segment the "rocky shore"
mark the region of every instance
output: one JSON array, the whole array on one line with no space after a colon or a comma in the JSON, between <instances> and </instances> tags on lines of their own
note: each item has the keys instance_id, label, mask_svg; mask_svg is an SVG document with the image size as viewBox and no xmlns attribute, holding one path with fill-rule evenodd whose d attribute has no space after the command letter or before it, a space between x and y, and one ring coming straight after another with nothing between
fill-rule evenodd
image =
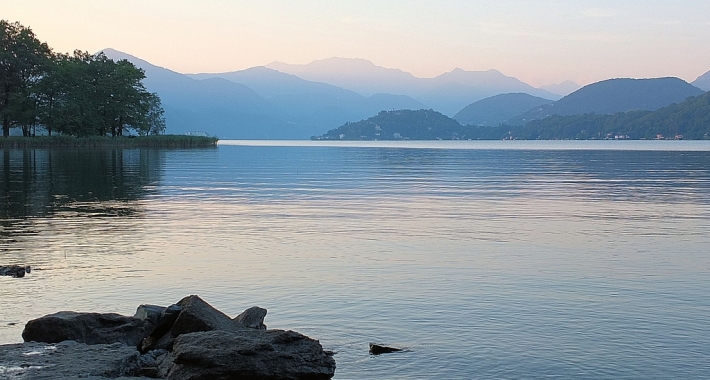
<instances>
[{"instance_id":1,"label":"rocky shore","mask_svg":"<svg viewBox=\"0 0 710 380\"><path fill-rule=\"evenodd\" d=\"M140 305L133 317L116 314L82 313L64 311L42 317L28 322L22 334L25 343L0 346L0 379L113 379L160 378L172 380L247 379L272 380L319 380L332 378L336 367L332 352L325 351L318 341L293 331L267 329L263 322L268 311L258 307L251 307L233 319L213 307L197 296L191 295L170 306Z\"/></svg>"}]
</instances>

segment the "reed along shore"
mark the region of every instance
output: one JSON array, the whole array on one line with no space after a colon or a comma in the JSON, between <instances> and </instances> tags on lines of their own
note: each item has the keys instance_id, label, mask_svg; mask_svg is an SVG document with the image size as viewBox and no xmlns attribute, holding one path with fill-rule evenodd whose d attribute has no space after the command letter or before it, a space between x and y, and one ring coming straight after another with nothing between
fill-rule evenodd
<instances>
[{"instance_id":1,"label":"reed along shore","mask_svg":"<svg viewBox=\"0 0 710 380\"><path fill-rule=\"evenodd\" d=\"M95 136L88 137L54 136L18 137L13 136L4 138L0 138L0 149L22 148L53 148L57 147L76 148L170 148L175 149L198 148L203 148L216 147L218 138L214 137L179 135L158 135L156 136L107 137Z\"/></svg>"}]
</instances>

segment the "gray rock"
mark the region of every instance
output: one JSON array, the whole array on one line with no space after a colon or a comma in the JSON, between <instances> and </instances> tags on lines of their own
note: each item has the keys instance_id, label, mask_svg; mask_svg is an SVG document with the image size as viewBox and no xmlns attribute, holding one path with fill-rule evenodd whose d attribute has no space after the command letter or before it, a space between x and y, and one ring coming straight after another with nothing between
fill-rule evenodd
<instances>
[{"instance_id":1,"label":"gray rock","mask_svg":"<svg viewBox=\"0 0 710 380\"><path fill-rule=\"evenodd\" d=\"M162 316L166 309L166 307L159 306L155 305L148 305L144 304L139 306L136 311L133 317L147 321L156 326L158 325L160 321Z\"/></svg>"},{"instance_id":2,"label":"gray rock","mask_svg":"<svg viewBox=\"0 0 710 380\"><path fill-rule=\"evenodd\" d=\"M170 334L174 337L184 334L193 332L217 330L230 330L234 328L235 323L230 317L213 307L196 295L191 295L180 300L177 305L183 307L170 330Z\"/></svg>"},{"instance_id":3,"label":"gray rock","mask_svg":"<svg viewBox=\"0 0 710 380\"><path fill-rule=\"evenodd\" d=\"M254 306L246 310L240 314L236 317L234 319L238 324L248 328L264 330L268 329L263 322L265 317L267 313L267 310L259 307Z\"/></svg>"},{"instance_id":4,"label":"gray rock","mask_svg":"<svg viewBox=\"0 0 710 380\"><path fill-rule=\"evenodd\" d=\"M332 356L325 352L319 342L294 331L243 329L238 331L220 331L198 332L181 335L174 341L173 350L159 366L159 376L172 380L244 379L281 380L316 380L332 378L335 372L335 361Z\"/></svg>"},{"instance_id":5,"label":"gray rock","mask_svg":"<svg viewBox=\"0 0 710 380\"><path fill-rule=\"evenodd\" d=\"M56 344L31 343L0 345L0 378L7 379L47 380L52 379L95 379L118 378L122 376L135 376L140 374L140 355L136 349L119 343L108 345L88 345L70 341Z\"/></svg>"},{"instance_id":6,"label":"gray rock","mask_svg":"<svg viewBox=\"0 0 710 380\"><path fill-rule=\"evenodd\" d=\"M31 341L49 343L56 343L68 340L72 340L87 344L99 344L122 343L136 348L147 335L150 328L144 320L112 313L107 314L91 313L82 313L63 311L32 320L27 323L22 334L23 339L27 342Z\"/></svg>"},{"instance_id":7,"label":"gray rock","mask_svg":"<svg viewBox=\"0 0 710 380\"><path fill-rule=\"evenodd\" d=\"M157 349L171 349L174 339L180 335L193 332L219 330L224 330L226 331L244 327L238 324L227 315L214 308L198 296L192 295L181 299L176 305L172 305L166 309L164 317L150 336L145 339L141 344L141 352Z\"/></svg>"}]
</instances>

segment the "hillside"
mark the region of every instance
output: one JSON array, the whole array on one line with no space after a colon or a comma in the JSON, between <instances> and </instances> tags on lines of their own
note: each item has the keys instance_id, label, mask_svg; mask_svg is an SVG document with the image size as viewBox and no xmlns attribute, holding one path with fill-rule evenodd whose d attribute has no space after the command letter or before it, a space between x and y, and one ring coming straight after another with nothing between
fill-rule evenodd
<instances>
[{"instance_id":1,"label":"hillside","mask_svg":"<svg viewBox=\"0 0 710 380\"><path fill-rule=\"evenodd\" d=\"M314 133L323 131L351 120L357 120L387 109L419 109L425 106L419 102L406 96L383 94L377 94L367 97L361 95L353 91L324 83L310 81L302 79L294 75L284 73L264 67L256 67L234 72L208 74L193 74L188 76L197 79L203 79L219 78L224 79L247 86L261 96L279 108L286 122L297 125L308 125L313 126Z\"/></svg>"},{"instance_id":2,"label":"hillside","mask_svg":"<svg viewBox=\"0 0 710 380\"><path fill-rule=\"evenodd\" d=\"M699 88L704 91L710 91L710 71L709 71L699 77L694 81L691 83L695 86Z\"/></svg>"},{"instance_id":3,"label":"hillside","mask_svg":"<svg viewBox=\"0 0 710 380\"><path fill-rule=\"evenodd\" d=\"M333 129L321 136L311 138L317 140L434 140L438 139L447 140L464 138L465 127L461 126L457 121L433 110L399 110L395 111L383 111L373 117L357 122L347 123L337 129Z\"/></svg>"},{"instance_id":4,"label":"hillside","mask_svg":"<svg viewBox=\"0 0 710 380\"><path fill-rule=\"evenodd\" d=\"M469 124L489 126L497 126L504 123L509 119L537 107L544 105L553 103L553 101L523 93L510 93L497 95L475 102L465 107L453 117L462 124Z\"/></svg>"},{"instance_id":5,"label":"hillside","mask_svg":"<svg viewBox=\"0 0 710 380\"><path fill-rule=\"evenodd\" d=\"M212 78L208 80L197 80L176 72L154 65L133 56L111 49L106 49L102 51L110 58L115 60L126 59L145 71L146 77L144 83L149 91L158 93L161 98L165 114L168 133L183 133L195 131L203 132L223 138L262 139L275 138L298 138L310 132L284 122L280 117L280 110L271 103L246 86L218 78Z\"/></svg>"},{"instance_id":6,"label":"hillside","mask_svg":"<svg viewBox=\"0 0 710 380\"><path fill-rule=\"evenodd\" d=\"M606 115L634 110L644 110L653 111L674 103L682 102L688 97L700 95L703 91L680 79L670 78L636 79L610 79L588 85L557 101L550 106L543 106L514 118L509 121L511 125L525 125L528 121L540 119L553 115L567 116L593 113Z\"/></svg>"},{"instance_id":7,"label":"hillside","mask_svg":"<svg viewBox=\"0 0 710 380\"><path fill-rule=\"evenodd\" d=\"M610 115L597 115L591 114L568 116L553 116L545 119L532 121L515 134L515 138L528 139L589 139L612 138L618 137L633 139L653 139L659 136L665 138L706 139L710 136L710 91L699 96L689 98L681 103L675 104L653 111L641 111L621 112Z\"/></svg>"},{"instance_id":8,"label":"hillside","mask_svg":"<svg viewBox=\"0 0 710 380\"><path fill-rule=\"evenodd\" d=\"M486 140L516 139L523 140L598 139L655 139L660 137L666 139L710 139L710 91L699 96L689 98L682 102L653 111L638 110L607 115L589 114L565 116L556 115L540 120L531 121L525 126L502 125L493 127L470 125L461 125L456 121L432 110L381 112L377 115L366 120L346 124L321 136L311 138L318 140L449 140L453 139Z\"/></svg>"}]
</instances>

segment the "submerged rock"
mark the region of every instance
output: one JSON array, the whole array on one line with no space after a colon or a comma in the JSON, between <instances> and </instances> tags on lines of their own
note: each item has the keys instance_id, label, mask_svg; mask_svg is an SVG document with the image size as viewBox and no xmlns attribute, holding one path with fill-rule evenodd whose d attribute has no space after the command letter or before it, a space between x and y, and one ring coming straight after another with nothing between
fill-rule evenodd
<instances>
[{"instance_id":1,"label":"submerged rock","mask_svg":"<svg viewBox=\"0 0 710 380\"><path fill-rule=\"evenodd\" d=\"M57 312L28 322L22 334L23 339L27 342L31 341L49 343L56 343L68 340L72 340L90 345L99 344L121 343L135 347L146 337L151 326L144 320L112 313L103 314L97 313L82 313L67 311Z\"/></svg>"},{"instance_id":2,"label":"submerged rock","mask_svg":"<svg viewBox=\"0 0 710 380\"><path fill-rule=\"evenodd\" d=\"M403 351L404 350L400 348L390 347L373 343L369 343L369 350L370 354L374 355L378 355L388 353Z\"/></svg>"}]
</instances>

